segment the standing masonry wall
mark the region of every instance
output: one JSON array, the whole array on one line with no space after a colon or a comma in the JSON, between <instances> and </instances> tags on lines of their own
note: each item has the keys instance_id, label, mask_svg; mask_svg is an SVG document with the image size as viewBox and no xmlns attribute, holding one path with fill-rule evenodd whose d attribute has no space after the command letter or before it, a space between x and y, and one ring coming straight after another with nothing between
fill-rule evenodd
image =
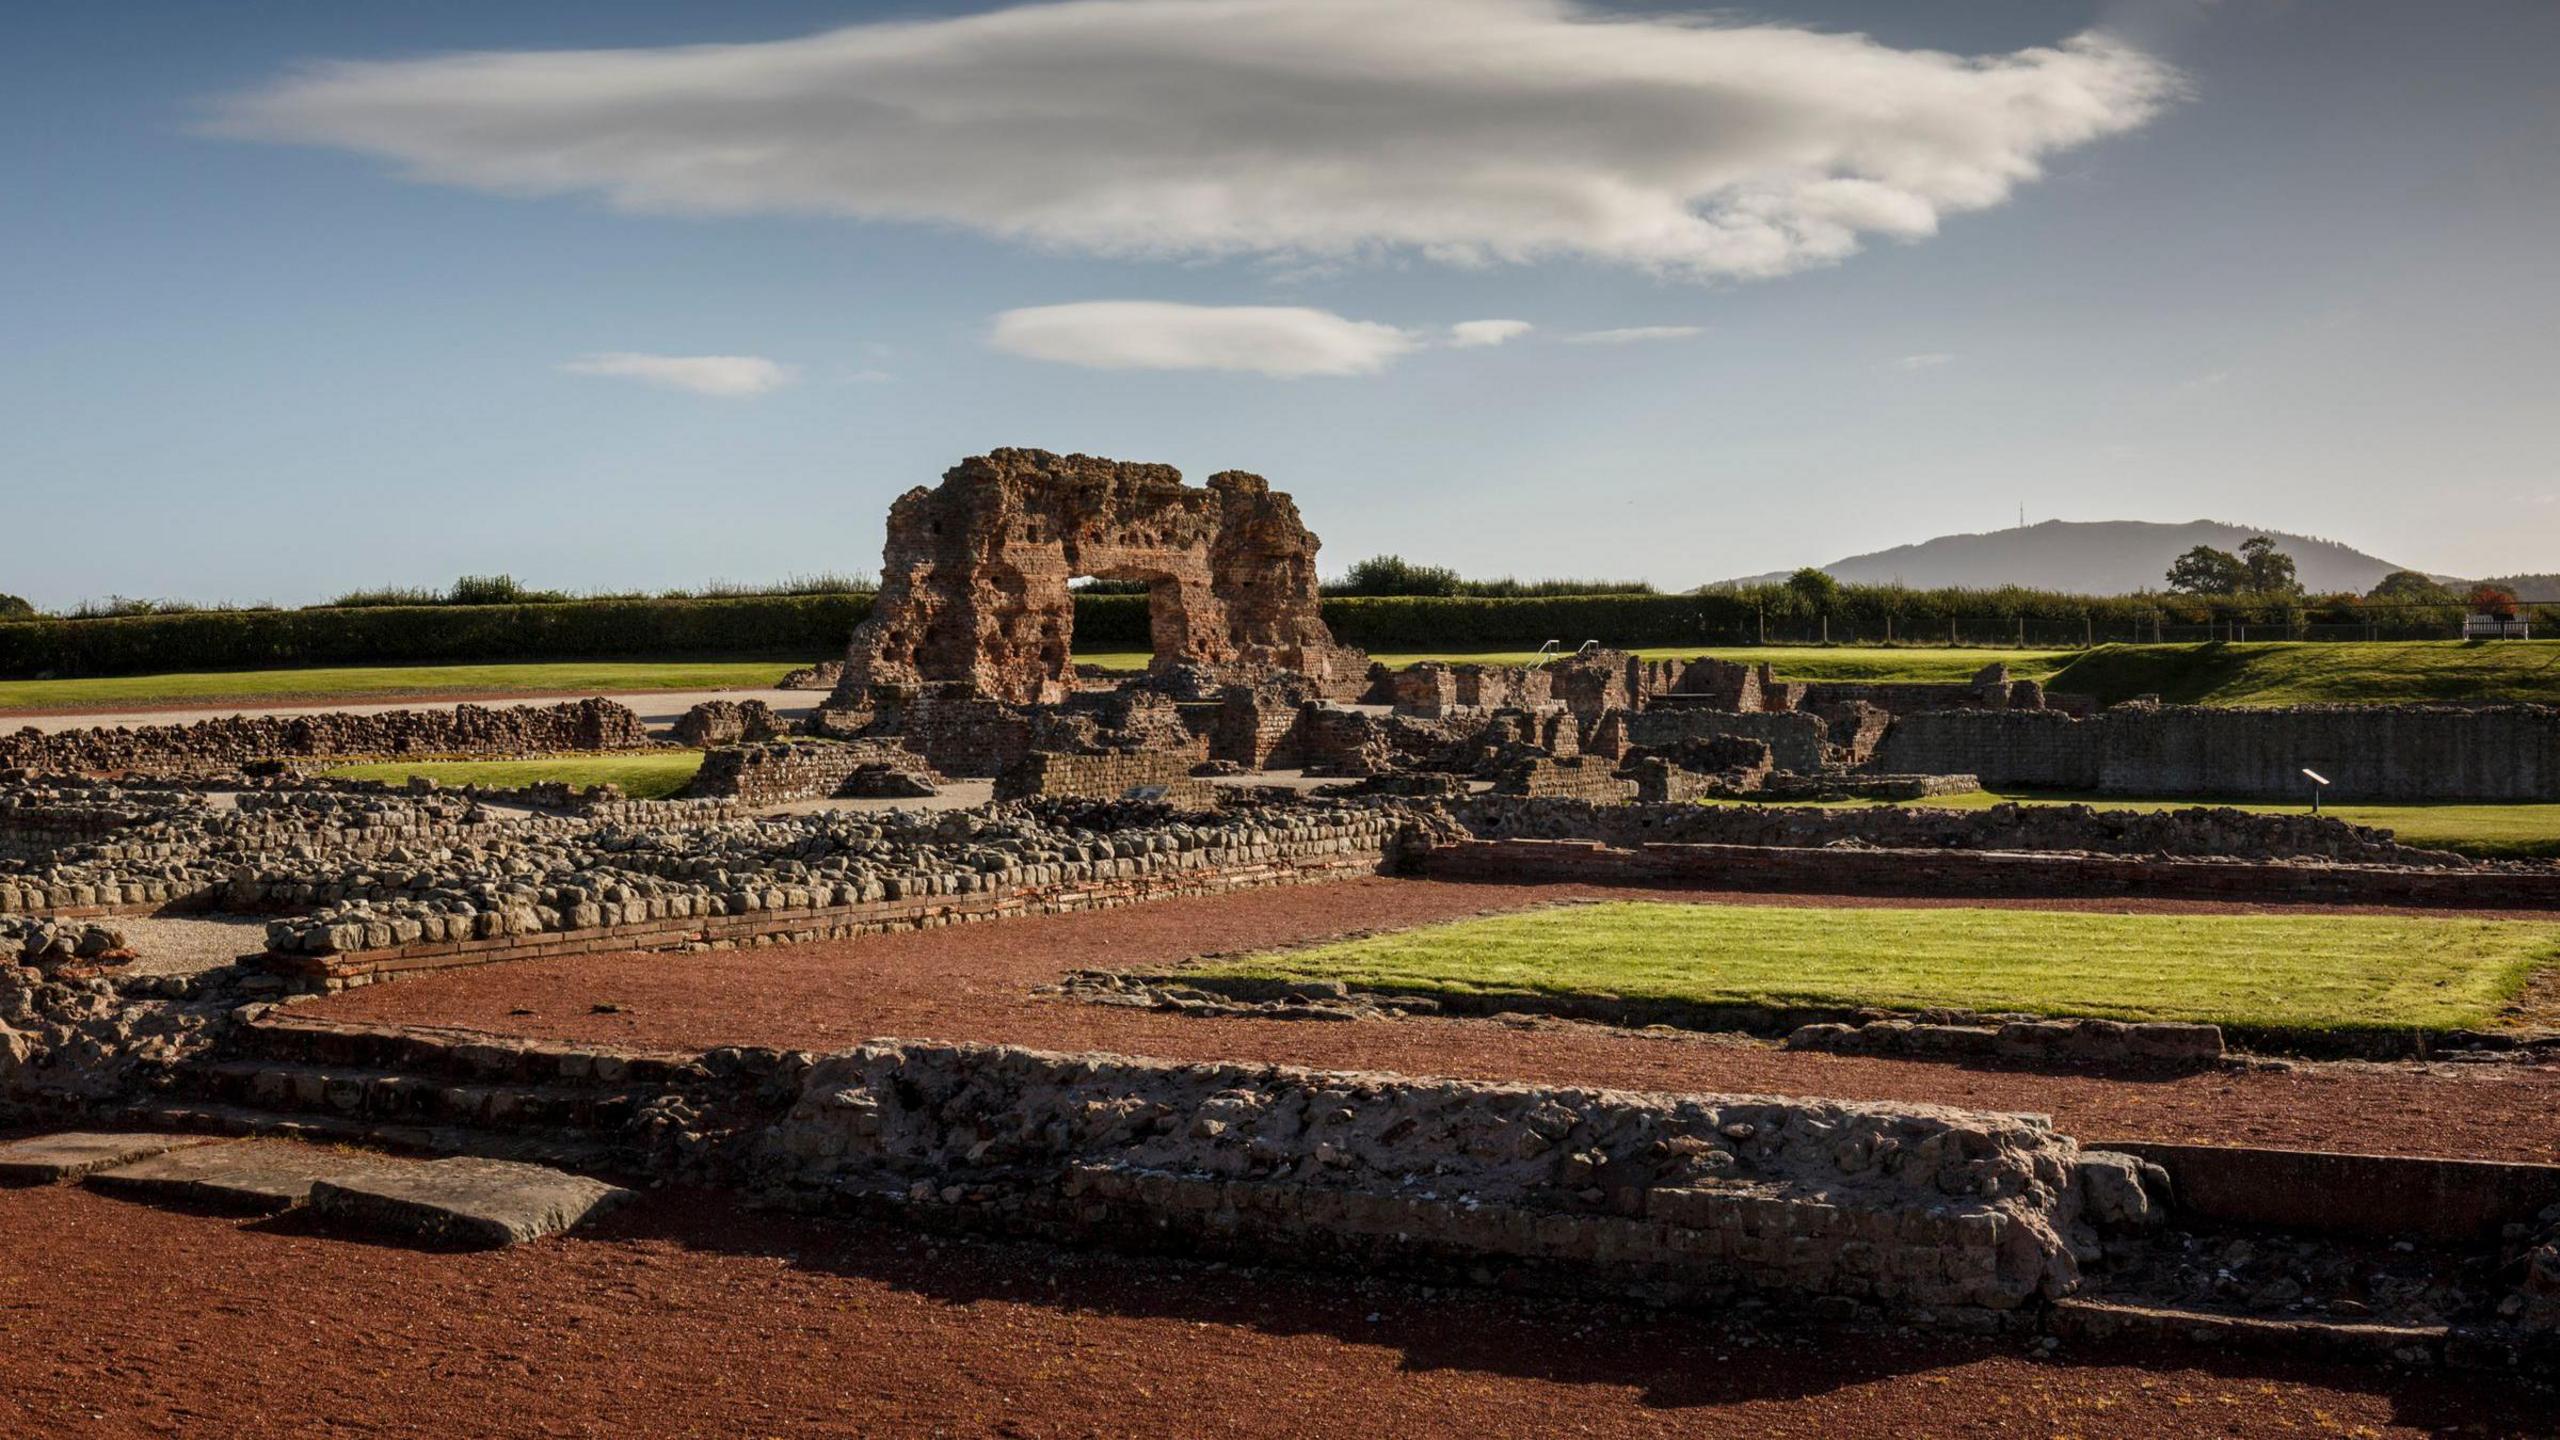
<instances>
[{"instance_id":1,"label":"standing masonry wall","mask_svg":"<svg viewBox=\"0 0 2560 1440\"><path fill-rule=\"evenodd\" d=\"M707 751L702 766L684 793L690 797L733 799L750 806L862 793L923 794L939 778L921 756L893 742L807 740L728 746ZM899 786L864 784L871 777L906 777L915 783Z\"/></svg>"},{"instance_id":2,"label":"standing masonry wall","mask_svg":"<svg viewBox=\"0 0 2560 1440\"><path fill-rule=\"evenodd\" d=\"M1772 761L1778 769L1807 774L1824 768L1828 726L1819 716L1801 712L1761 713L1682 708L1634 712L1626 721L1626 740L1632 744L1657 748L1673 746L1686 739L1731 736L1761 740L1769 746Z\"/></svg>"},{"instance_id":3,"label":"standing masonry wall","mask_svg":"<svg viewBox=\"0 0 2560 1440\"><path fill-rule=\"evenodd\" d=\"M2336 706L2263 709L2128 706L2079 721L2053 712L1937 712L1902 716L1887 734L1875 762L1880 769L1903 772L1965 772L1980 775L1985 784L2096 791L2101 793L2303 799L2311 787L2300 770L2314 769L2334 782L2326 794L2333 800L2560 801L2560 709L2549 707Z\"/></svg>"},{"instance_id":4,"label":"standing masonry wall","mask_svg":"<svg viewBox=\"0 0 2560 1440\"><path fill-rule=\"evenodd\" d=\"M1137 787L1161 788L1163 801L1182 809L1205 809L1214 803L1214 789L1191 775L1197 757L1183 752L1148 751L1098 754L1060 754L1034 751L1004 771L995 781L994 798L1000 801L1042 797L1121 798Z\"/></svg>"},{"instance_id":5,"label":"standing masonry wall","mask_svg":"<svg viewBox=\"0 0 2560 1440\"><path fill-rule=\"evenodd\" d=\"M817 1208L880 1211L997 1229L1424 1270L1546 1269L1589 1289L1637 1286L1698 1300L1745 1290L1854 1297L1898 1308L1947 1306L2002 1310L2069 1293L2079 1276L2069 1243L2091 1165L2127 1173L2121 1157L2088 1156L2038 1118L1902 1106L1718 1095L1656 1095L1235 1064L1189 1064L970 1045L881 1041L816 1064L790 1113L765 1136L768 1182Z\"/></svg>"}]
</instances>

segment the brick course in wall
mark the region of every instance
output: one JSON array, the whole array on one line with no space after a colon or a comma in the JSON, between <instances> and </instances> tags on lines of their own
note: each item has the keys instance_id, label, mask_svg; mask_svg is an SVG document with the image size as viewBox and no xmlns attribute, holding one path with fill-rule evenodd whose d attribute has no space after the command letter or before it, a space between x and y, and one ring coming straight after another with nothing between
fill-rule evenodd
<instances>
[{"instance_id":1,"label":"brick course in wall","mask_svg":"<svg viewBox=\"0 0 2560 1440\"><path fill-rule=\"evenodd\" d=\"M2490 900L2503 909L2560 909L2560 872L2500 874L2490 885L2463 871L2223 860L1948 850L1817 850L1710 844L1648 844L1626 848L1573 840L1499 840L1415 846L1406 853L1398 872L1432 879L1512 883L1582 883L1815 894L1846 893L1941 897L2137 896L2284 903L2365 904L2471 908Z\"/></svg>"}]
</instances>

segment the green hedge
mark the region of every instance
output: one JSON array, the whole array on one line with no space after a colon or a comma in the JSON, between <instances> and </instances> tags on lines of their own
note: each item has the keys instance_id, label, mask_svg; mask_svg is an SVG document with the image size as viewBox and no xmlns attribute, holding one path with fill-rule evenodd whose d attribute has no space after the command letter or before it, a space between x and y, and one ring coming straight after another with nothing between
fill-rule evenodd
<instances>
[{"instance_id":1,"label":"green hedge","mask_svg":"<svg viewBox=\"0 0 2560 1440\"><path fill-rule=\"evenodd\" d=\"M1532 597L1329 597L1321 603L1326 622L1342 642L1381 652L1533 649L1550 639L1570 650L1588 639L1623 647L1808 642L2026 644L2058 648L2094 643L2221 638L2443 638L2457 614L2367 609L2346 598L2276 601L2144 595L2096 598L2020 590L1905 590L1888 587L1846 586L1826 611L1779 585L1701 595L1604 595ZM765 655L814 659L838 655L873 597L842 593L770 597L598 600L512 605L454 605L199 612L107 618L0 621L0 678L71 677L308 666L671 657L692 654ZM1150 648L1147 595L1079 595L1074 647L1089 653Z\"/></svg>"},{"instance_id":2,"label":"green hedge","mask_svg":"<svg viewBox=\"0 0 2560 1440\"><path fill-rule=\"evenodd\" d=\"M871 596L833 594L730 599L606 600L517 605L384 607L202 612L113 618L0 623L0 678L66 677L342 665L646 657L720 653L820 658L840 653L853 626L868 612Z\"/></svg>"}]
</instances>

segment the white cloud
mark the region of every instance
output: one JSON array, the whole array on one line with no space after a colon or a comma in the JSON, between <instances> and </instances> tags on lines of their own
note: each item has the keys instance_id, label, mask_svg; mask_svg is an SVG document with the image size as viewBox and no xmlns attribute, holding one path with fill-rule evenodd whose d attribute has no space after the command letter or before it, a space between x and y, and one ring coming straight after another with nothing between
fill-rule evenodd
<instances>
[{"instance_id":1,"label":"white cloud","mask_svg":"<svg viewBox=\"0 0 2560 1440\"><path fill-rule=\"evenodd\" d=\"M1530 322L1508 319L1488 319L1460 322L1449 327L1448 344L1454 348L1480 348L1497 346L1530 332L1534 327Z\"/></svg>"},{"instance_id":2,"label":"white cloud","mask_svg":"<svg viewBox=\"0 0 2560 1440\"><path fill-rule=\"evenodd\" d=\"M1955 360L1957 356L1944 352L1925 352L1901 356L1891 362L1893 368L1905 371L1913 371L1943 366Z\"/></svg>"},{"instance_id":3,"label":"white cloud","mask_svg":"<svg viewBox=\"0 0 2560 1440\"><path fill-rule=\"evenodd\" d=\"M988 342L996 349L1024 357L1103 369L1246 371L1282 378L1371 374L1422 345L1418 336L1393 326L1354 320L1314 308L1249 306L1223 307L1147 301L1095 301L1009 310L996 316Z\"/></svg>"},{"instance_id":4,"label":"white cloud","mask_svg":"<svg viewBox=\"0 0 2560 1440\"><path fill-rule=\"evenodd\" d=\"M1703 327L1690 325L1653 325L1582 332L1564 337L1565 343L1583 345L1616 345L1689 339L1703 333Z\"/></svg>"},{"instance_id":5,"label":"white cloud","mask_svg":"<svg viewBox=\"0 0 2560 1440\"><path fill-rule=\"evenodd\" d=\"M739 397L765 393L793 382L797 372L793 367L759 356L675 356L625 352L601 352L587 355L560 366L569 373L629 379L708 396Z\"/></svg>"},{"instance_id":6,"label":"white cloud","mask_svg":"<svg viewBox=\"0 0 2560 1440\"><path fill-rule=\"evenodd\" d=\"M1996 206L2055 154L2143 124L2178 90L2174 71L2102 32L2008 54L1966 57L1783 24L1604 12L1573 0L1060 0L944 19L859 24L791 40L646 49L484 53L312 64L220 104L211 128L235 136L332 146L387 158L415 179L525 195L596 193L632 210L719 214L812 213L952 225L1044 245L1120 255L1362 258L1397 251L1465 265L1573 256L1697 277L1774 275L1854 254L1865 236L1926 237L1946 215Z\"/></svg>"}]
</instances>

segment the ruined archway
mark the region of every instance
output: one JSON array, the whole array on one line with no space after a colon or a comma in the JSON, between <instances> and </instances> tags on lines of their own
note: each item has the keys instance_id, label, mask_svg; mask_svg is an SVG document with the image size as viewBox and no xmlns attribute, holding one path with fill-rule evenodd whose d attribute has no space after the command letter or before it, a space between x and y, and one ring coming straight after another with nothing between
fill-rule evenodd
<instances>
[{"instance_id":1,"label":"ruined archway","mask_svg":"<svg viewBox=\"0 0 2560 1440\"><path fill-rule=\"evenodd\" d=\"M1073 576L1137 580L1149 585L1153 666L1200 665L1244 679L1285 668L1325 684L1349 684L1365 667L1365 658L1335 645L1318 612L1315 557L1319 542L1301 523L1293 502L1256 475L1224 471L1194 489L1172 467L1010 448L962 461L935 488L910 490L891 507L880 592L871 617L856 630L836 704L861 704L881 691L950 684L1014 703L1056 702L1072 687Z\"/></svg>"}]
</instances>

